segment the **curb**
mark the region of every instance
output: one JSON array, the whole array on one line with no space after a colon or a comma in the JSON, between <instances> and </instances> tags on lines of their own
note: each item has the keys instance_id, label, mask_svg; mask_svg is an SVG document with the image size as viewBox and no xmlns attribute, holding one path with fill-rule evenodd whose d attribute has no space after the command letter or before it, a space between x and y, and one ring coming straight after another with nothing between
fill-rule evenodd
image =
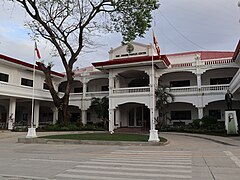
<instances>
[{"instance_id":1,"label":"curb","mask_svg":"<svg viewBox=\"0 0 240 180\"><path fill-rule=\"evenodd\" d=\"M208 140L213 142L225 145L238 147L239 145L234 144L226 142L222 140L218 140L211 137L207 137L203 136L200 134L193 134L179 133L170 133L168 134L181 135L190 137L194 137L196 138Z\"/></svg>"},{"instance_id":2,"label":"curb","mask_svg":"<svg viewBox=\"0 0 240 180\"><path fill-rule=\"evenodd\" d=\"M34 138L18 138L18 143L35 144L76 144L95 145L110 145L129 146L161 146L169 144L169 141L163 142L139 142L121 141L104 141L86 140L71 140L53 139Z\"/></svg>"}]
</instances>

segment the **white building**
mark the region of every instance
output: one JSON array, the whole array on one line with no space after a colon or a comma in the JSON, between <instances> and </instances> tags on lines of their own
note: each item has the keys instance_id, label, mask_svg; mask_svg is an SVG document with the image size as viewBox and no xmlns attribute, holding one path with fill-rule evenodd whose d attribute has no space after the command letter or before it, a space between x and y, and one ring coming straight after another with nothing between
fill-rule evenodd
<instances>
[{"instance_id":1,"label":"white building","mask_svg":"<svg viewBox=\"0 0 240 180\"><path fill-rule=\"evenodd\" d=\"M92 97L109 97L109 118L110 122L109 129L111 130L123 127L140 127L149 129L153 113L157 116L157 109L153 109L154 105L152 95L155 87L159 84L167 85L171 87L169 91L175 96L175 100L168 108L168 116L170 124L176 124L189 123L196 119L201 118L206 115L213 115L220 121L224 121L224 112L226 108L224 96L228 88L230 89L234 96L233 108L240 114L240 82L239 61L240 63L239 43L235 52L199 51L166 55L162 55L160 59L153 50L152 46L133 42L132 45L121 46L110 50L109 55L109 60L107 61L93 63L93 67L89 67L81 69L75 72L75 78L70 99L70 109L72 116L71 121L81 118L84 124L97 122L99 120L93 111L89 109ZM31 116L31 105L33 77L32 75L33 65L0 54L0 126L10 129L12 129L12 123L9 118L12 114L12 121L16 124L29 124ZM56 122L58 114L52 102L49 92L44 89L44 76L42 72L37 69L35 85L35 101L34 115L35 125L37 126ZM54 82L60 93L64 90L65 84L65 80L63 74L53 72Z\"/></svg>"}]
</instances>

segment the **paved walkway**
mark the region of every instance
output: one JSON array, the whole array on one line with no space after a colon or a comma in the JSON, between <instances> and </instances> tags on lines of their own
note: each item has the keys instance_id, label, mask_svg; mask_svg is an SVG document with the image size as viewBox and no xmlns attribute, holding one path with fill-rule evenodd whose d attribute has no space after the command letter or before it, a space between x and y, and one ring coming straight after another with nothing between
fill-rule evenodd
<instances>
[{"instance_id":1,"label":"paved walkway","mask_svg":"<svg viewBox=\"0 0 240 180\"><path fill-rule=\"evenodd\" d=\"M227 145L232 146L239 146L240 148L240 136L231 136L225 137L208 135L200 134L181 133L169 132L163 132L159 135L168 138L169 135L177 135L194 137L204 139L218 143ZM0 131L0 141L11 142L17 142L18 138L25 138L27 133L25 132L18 132L4 131ZM56 131L58 132L37 132L37 136L53 135L58 134L70 134L79 133L95 133L91 131L72 131L62 132Z\"/></svg>"},{"instance_id":2,"label":"paved walkway","mask_svg":"<svg viewBox=\"0 0 240 180\"><path fill-rule=\"evenodd\" d=\"M204 139L218 143L232 146L240 146L240 136L231 136L225 137L209 135L201 134L182 133L168 132L164 132L159 134L163 136L163 137L167 137L169 135L176 135L187 136L199 138Z\"/></svg>"}]
</instances>

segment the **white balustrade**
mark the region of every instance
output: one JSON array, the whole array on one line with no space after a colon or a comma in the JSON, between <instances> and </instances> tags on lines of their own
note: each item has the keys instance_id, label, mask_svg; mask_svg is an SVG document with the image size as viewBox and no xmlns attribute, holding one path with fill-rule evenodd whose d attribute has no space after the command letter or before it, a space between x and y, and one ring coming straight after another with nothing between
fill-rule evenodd
<instances>
[{"instance_id":1,"label":"white balustrade","mask_svg":"<svg viewBox=\"0 0 240 180\"><path fill-rule=\"evenodd\" d=\"M204 65L202 66L206 65L204 66L212 65L227 64L232 63L235 61L231 59L212 59L210 60L203 60L199 61L198 65ZM188 67L192 67L196 66L196 63L194 62L190 62L188 63L183 63L175 64L171 64L171 68L179 68Z\"/></svg>"},{"instance_id":2,"label":"white balustrade","mask_svg":"<svg viewBox=\"0 0 240 180\"><path fill-rule=\"evenodd\" d=\"M130 88L117 88L113 90L113 94L117 94L130 93L139 93L150 92L150 87L136 87L138 88L134 87L132 89L132 87Z\"/></svg>"},{"instance_id":3,"label":"white balustrade","mask_svg":"<svg viewBox=\"0 0 240 180\"><path fill-rule=\"evenodd\" d=\"M224 84L220 85L207 85L201 86L201 87L199 90L197 86L193 86L181 87L174 87L169 89L169 92L174 94L175 93L185 93L202 92L210 92L210 91L212 92L227 91L228 87L229 89L229 84Z\"/></svg>"},{"instance_id":4,"label":"white balustrade","mask_svg":"<svg viewBox=\"0 0 240 180\"><path fill-rule=\"evenodd\" d=\"M234 60L230 59L222 59L218 60L220 59L217 59L213 60L206 60L202 61L204 62L204 65L209 65L222 64L226 64L234 62Z\"/></svg>"},{"instance_id":5,"label":"white balustrade","mask_svg":"<svg viewBox=\"0 0 240 180\"><path fill-rule=\"evenodd\" d=\"M188 86L186 87L174 87L169 89L169 92L174 93L180 93L185 92L183 93L188 92L197 92L198 91L198 87L196 86Z\"/></svg>"},{"instance_id":6,"label":"white balustrade","mask_svg":"<svg viewBox=\"0 0 240 180\"><path fill-rule=\"evenodd\" d=\"M206 85L201 87L202 91L227 91L228 88L229 90L229 84L224 84L226 85Z\"/></svg>"},{"instance_id":7,"label":"white balustrade","mask_svg":"<svg viewBox=\"0 0 240 180\"><path fill-rule=\"evenodd\" d=\"M102 97L110 95L109 94L109 92L107 91L101 91L97 92L86 92L86 97Z\"/></svg>"},{"instance_id":8,"label":"white balustrade","mask_svg":"<svg viewBox=\"0 0 240 180\"><path fill-rule=\"evenodd\" d=\"M33 87L30 87L21 85L11 84L3 82L0 82L0 93L6 95L17 96L21 97L32 98ZM40 89L35 87L34 92L35 99L39 99L50 100L52 99L50 94L48 90Z\"/></svg>"},{"instance_id":9,"label":"white balustrade","mask_svg":"<svg viewBox=\"0 0 240 180\"><path fill-rule=\"evenodd\" d=\"M177 68L188 67L192 67L193 65L193 63L191 62L189 63L185 63L175 64L171 64L171 68Z\"/></svg>"}]
</instances>

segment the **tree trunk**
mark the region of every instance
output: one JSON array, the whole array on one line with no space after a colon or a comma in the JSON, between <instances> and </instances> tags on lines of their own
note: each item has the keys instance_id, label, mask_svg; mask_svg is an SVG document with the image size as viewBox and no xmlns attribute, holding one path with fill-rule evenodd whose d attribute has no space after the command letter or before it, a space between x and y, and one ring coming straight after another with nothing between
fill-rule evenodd
<instances>
[{"instance_id":1,"label":"tree trunk","mask_svg":"<svg viewBox=\"0 0 240 180\"><path fill-rule=\"evenodd\" d=\"M64 96L60 98L57 91L54 88L52 79L51 72L50 68L46 67L43 63L39 62L37 62L38 66L41 68L45 75L45 81L48 86L50 94L51 94L53 101L54 104L58 110L59 114L59 116L58 123L64 126L70 122L70 114L68 109L69 101L69 97L73 81L73 75L71 69L68 69L67 74L67 85L65 91Z\"/></svg>"}]
</instances>

